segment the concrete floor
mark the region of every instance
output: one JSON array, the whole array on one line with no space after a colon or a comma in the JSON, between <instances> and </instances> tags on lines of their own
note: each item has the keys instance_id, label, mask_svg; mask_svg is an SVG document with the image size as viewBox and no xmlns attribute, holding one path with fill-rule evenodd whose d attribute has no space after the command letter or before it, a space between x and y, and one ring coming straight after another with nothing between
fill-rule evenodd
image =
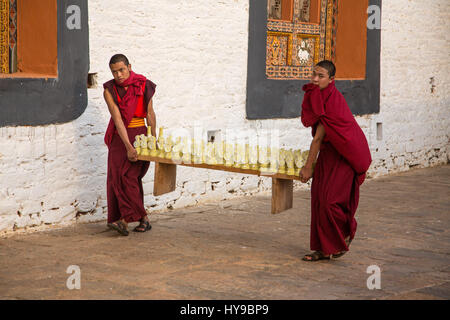
<instances>
[{"instance_id":1,"label":"concrete floor","mask_svg":"<svg viewBox=\"0 0 450 320\"><path fill-rule=\"evenodd\" d=\"M243 198L151 215L153 229L145 234L130 232L130 236L124 237L106 228L106 223L79 224L55 230L15 235L0 240L0 299L263 299L450 299L450 165L426 169L417 169L404 173L367 181L361 188L360 204L357 213L358 229L349 253L335 261L305 262L300 259L309 249L310 191L294 192L294 208L277 215L270 215L271 195ZM367 286L367 268L374 265L381 269L381 289L369 290ZM80 289L69 290L66 283L71 274L65 273L71 264L80 267Z\"/></svg>"}]
</instances>

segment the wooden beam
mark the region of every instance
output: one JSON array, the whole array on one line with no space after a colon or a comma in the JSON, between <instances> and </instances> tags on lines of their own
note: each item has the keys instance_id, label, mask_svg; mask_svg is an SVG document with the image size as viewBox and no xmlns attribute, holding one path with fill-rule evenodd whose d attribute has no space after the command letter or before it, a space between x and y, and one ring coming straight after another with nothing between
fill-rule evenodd
<instances>
[{"instance_id":1,"label":"wooden beam","mask_svg":"<svg viewBox=\"0 0 450 320\"><path fill-rule=\"evenodd\" d=\"M280 213L281 212L293 208L293 180L274 178L272 178L272 206L271 210L272 214Z\"/></svg>"}]
</instances>

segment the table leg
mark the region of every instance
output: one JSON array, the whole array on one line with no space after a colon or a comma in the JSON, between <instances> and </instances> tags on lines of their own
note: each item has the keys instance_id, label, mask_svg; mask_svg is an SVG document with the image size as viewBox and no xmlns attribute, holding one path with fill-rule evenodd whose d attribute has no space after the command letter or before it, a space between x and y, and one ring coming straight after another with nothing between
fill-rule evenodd
<instances>
[{"instance_id":1,"label":"table leg","mask_svg":"<svg viewBox=\"0 0 450 320\"><path fill-rule=\"evenodd\" d=\"M271 211L273 215L289 209L293 207L293 180L284 179L272 178L272 207Z\"/></svg>"},{"instance_id":2,"label":"table leg","mask_svg":"<svg viewBox=\"0 0 450 320\"><path fill-rule=\"evenodd\" d=\"M153 195L157 196L174 191L176 186L176 164L170 164L155 162L155 171L154 184L154 188Z\"/></svg>"}]
</instances>

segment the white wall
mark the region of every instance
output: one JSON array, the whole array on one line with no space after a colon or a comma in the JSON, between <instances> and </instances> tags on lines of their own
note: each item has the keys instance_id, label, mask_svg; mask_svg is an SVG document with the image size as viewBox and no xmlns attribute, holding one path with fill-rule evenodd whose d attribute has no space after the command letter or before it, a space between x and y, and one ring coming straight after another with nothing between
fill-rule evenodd
<instances>
[{"instance_id":1,"label":"white wall","mask_svg":"<svg viewBox=\"0 0 450 320\"><path fill-rule=\"evenodd\" d=\"M102 83L111 79L107 61L115 53L121 52L129 57L134 70L147 76L158 85L154 101L158 124L169 128L190 127L196 123L203 124L206 129L224 129L228 127L250 129L276 128L280 130L280 143L287 147L307 149L311 140L310 131L301 127L300 119L282 120L246 121L245 116L248 29L248 0L199 1L127 0L109 1L89 0L90 48L90 72L98 72L98 88L88 90L88 107L83 115L71 123L38 127L0 127L0 232L26 230L30 227L79 222L98 221L106 219L106 164L107 150L102 139L110 116L102 96ZM356 118L368 138L374 160L369 173L371 177L407 170L411 167L424 167L447 162L449 157L450 115L449 81L450 65L449 58L450 3L446 0L420 1L397 0L383 2L381 69L381 109L379 114ZM153 185L153 165L144 180L145 205L152 212L271 190L271 179L199 169L177 168L177 191L156 198L152 195ZM377 140L376 123L381 121L383 128L383 140ZM433 76L435 88L432 94L430 80ZM307 186L296 183L298 188Z\"/></svg>"}]
</instances>

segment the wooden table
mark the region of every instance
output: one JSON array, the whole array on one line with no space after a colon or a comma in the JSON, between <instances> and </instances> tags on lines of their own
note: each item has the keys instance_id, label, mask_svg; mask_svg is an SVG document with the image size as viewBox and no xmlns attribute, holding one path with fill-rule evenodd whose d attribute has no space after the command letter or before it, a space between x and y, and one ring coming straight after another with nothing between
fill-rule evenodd
<instances>
[{"instance_id":1,"label":"wooden table","mask_svg":"<svg viewBox=\"0 0 450 320\"><path fill-rule=\"evenodd\" d=\"M273 214L282 212L293 207L293 180L300 180L299 176L294 176L283 174L279 174L263 173L257 170L228 167L224 165L215 165L188 163L162 158L149 156L139 155L137 159L145 161L151 161L155 162L155 166L154 187L153 194L157 196L174 191L176 186L176 167L179 165L190 167L225 171L251 175L264 176L272 178L272 198L271 211Z\"/></svg>"}]
</instances>

